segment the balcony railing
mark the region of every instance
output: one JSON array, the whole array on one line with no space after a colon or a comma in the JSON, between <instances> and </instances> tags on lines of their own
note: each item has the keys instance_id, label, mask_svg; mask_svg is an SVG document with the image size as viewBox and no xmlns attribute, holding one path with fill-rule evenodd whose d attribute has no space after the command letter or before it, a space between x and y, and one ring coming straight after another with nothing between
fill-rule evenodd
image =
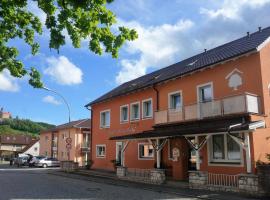
<instances>
[{"instance_id":1,"label":"balcony railing","mask_svg":"<svg viewBox=\"0 0 270 200\"><path fill-rule=\"evenodd\" d=\"M246 94L234 96L226 97L222 99L199 103L194 104L180 107L181 108L173 109L163 110L155 112L155 124L162 124L167 123L187 121L196 120L214 117L245 113L260 114L260 98L255 95L246 93Z\"/></svg>"},{"instance_id":2,"label":"balcony railing","mask_svg":"<svg viewBox=\"0 0 270 200\"><path fill-rule=\"evenodd\" d=\"M90 143L88 142L84 142L80 144L81 151L84 152L90 152Z\"/></svg>"}]
</instances>

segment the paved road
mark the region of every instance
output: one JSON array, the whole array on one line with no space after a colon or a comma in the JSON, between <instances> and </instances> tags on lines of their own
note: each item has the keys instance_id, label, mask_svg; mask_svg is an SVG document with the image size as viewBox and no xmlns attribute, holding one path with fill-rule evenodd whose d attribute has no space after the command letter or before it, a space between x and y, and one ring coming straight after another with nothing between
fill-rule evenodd
<instances>
[{"instance_id":1,"label":"paved road","mask_svg":"<svg viewBox=\"0 0 270 200\"><path fill-rule=\"evenodd\" d=\"M61 176L58 176L48 173L51 169L47 170L39 169L11 169L2 169L0 172L0 200L27 199L137 199L142 200L147 199L171 199L194 200L198 198L192 198L174 194L171 194L145 190L139 187L131 187L115 185L103 183L92 182L88 180L73 179Z\"/></svg>"}]
</instances>

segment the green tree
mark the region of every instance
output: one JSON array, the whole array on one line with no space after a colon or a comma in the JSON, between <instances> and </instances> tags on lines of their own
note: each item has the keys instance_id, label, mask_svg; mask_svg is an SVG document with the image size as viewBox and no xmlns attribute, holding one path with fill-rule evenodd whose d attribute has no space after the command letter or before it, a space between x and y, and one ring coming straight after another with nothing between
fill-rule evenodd
<instances>
[{"instance_id":1,"label":"green tree","mask_svg":"<svg viewBox=\"0 0 270 200\"><path fill-rule=\"evenodd\" d=\"M135 30L120 26L116 32L112 32L112 27L116 22L116 16L106 6L114 0L0 0L0 72L5 69L9 70L12 76L20 78L28 74L30 76L29 83L34 87L39 88L43 86L39 71L34 67L24 66L21 60L17 59L19 53L18 48L9 45L10 41L18 38L23 39L25 43L31 47L31 54L36 55L39 49L39 45L35 38L35 34L42 35L43 31L41 20L33 13L29 9L29 4L36 2L38 6L46 15L46 21L45 25L50 33L49 48L59 51L61 46L65 45L66 39L63 33L66 30L75 48L79 48L83 39L89 40L89 50L99 55L104 52L111 54L113 58L117 58L120 47L127 41L135 40L138 36Z\"/></svg>"}]
</instances>

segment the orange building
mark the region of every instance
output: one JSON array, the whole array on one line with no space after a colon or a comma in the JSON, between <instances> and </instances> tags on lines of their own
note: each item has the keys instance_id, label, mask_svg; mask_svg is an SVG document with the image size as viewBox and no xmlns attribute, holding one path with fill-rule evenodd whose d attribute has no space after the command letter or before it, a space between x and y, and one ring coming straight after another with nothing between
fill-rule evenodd
<instances>
[{"instance_id":1,"label":"orange building","mask_svg":"<svg viewBox=\"0 0 270 200\"><path fill-rule=\"evenodd\" d=\"M52 157L56 158L61 161L71 160L79 163L79 166L84 166L89 160L90 154L90 150L89 145L90 147L91 123L91 119L82 119L84 120L73 121L69 123L60 125L48 130L41 132L40 137L40 154L45 156ZM68 138L72 138L71 139L70 151L67 147L67 142Z\"/></svg>"},{"instance_id":2,"label":"orange building","mask_svg":"<svg viewBox=\"0 0 270 200\"><path fill-rule=\"evenodd\" d=\"M266 153L270 153L270 122L269 118L270 110L270 28L260 29L254 33L194 56L172 65L123 84L85 106L91 108L93 124L92 131L92 151L93 169L115 170L115 164L125 167L126 173L146 172L150 169L163 169L167 178L178 180L187 180L189 170L195 170L207 173L214 176L218 174L232 175L256 173L256 161L267 162Z\"/></svg>"}]
</instances>

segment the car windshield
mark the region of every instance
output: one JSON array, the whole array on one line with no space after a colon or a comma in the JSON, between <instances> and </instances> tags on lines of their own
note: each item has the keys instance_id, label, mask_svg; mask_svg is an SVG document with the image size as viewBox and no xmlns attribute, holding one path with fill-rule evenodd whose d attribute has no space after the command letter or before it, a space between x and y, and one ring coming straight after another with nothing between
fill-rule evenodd
<instances>
[{"instance_id":1,"label":"car windshield","mask_svg":"<svg viewBox=\"0 0 270 200\"><path fill-rule=\"evenodd\" d=\"M36 156L35 158L39 160L46 158L43 156Z\"/></svg>"}]
</instances>

